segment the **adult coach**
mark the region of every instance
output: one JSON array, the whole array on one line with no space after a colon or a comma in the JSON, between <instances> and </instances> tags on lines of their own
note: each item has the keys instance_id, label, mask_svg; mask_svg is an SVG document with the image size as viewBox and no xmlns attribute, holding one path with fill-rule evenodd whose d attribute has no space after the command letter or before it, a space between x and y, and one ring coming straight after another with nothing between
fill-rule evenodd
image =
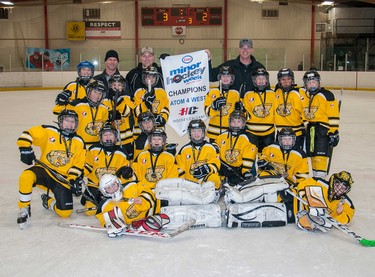
<instances>
[{"instance_id":1,"label":"adult coach","mask_svg":"<svg viewBox=\"0 0 375 277\"><path fill-rule=\"evenodd\" d=\"M217 67L216 68L212 68L210 51L206 50L209 57L210 79L211 82L214 82L218 81L218 77L221 66L231 66L234 71L235 79L233 85L233 89L239 91L242 98L246 91L253 91L254 87L251 76L253 72L259 68L266 68L261 63L257 61L255 57L252 55L254 50L253 43L251 39L241 39L239 42L239 54L236 59L226 61Z\"/></svg>"}]
</instances>

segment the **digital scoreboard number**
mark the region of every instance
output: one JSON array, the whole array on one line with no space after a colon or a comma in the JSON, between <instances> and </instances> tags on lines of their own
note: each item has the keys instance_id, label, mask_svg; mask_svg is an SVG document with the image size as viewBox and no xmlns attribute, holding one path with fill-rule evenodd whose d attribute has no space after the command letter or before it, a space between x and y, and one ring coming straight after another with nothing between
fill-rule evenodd
<instances>
[{"instance_id":1,"label":"digital scoreboard number","mask_svg":"<svg viewBox=\"0 0 375 277\"><path fill-rule=\"evenodd\" d=\"M141 8L141 16L142 26L218 26L222 25L222 7L188 7L184 8Z\"/></svg>"}]
</instances>

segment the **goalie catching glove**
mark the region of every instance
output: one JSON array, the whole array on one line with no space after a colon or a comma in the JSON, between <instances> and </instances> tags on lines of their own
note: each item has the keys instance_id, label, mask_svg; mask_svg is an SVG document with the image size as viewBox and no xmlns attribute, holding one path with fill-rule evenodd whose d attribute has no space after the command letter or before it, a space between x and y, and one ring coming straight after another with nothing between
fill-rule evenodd
<instances>
[{"instance_id":1,"label":"goalie catching glove","mask_svg":"<svg viewBox=\"0 0 375 277\"><path fill-rule=\"evenodd\" d=\"M159 231L166 225L170 222L170 218L165 214L155 214L157 215L152 215L140 220L134 221L132 223L132 228L134 229L146 231Z\"/></svg>"}]
</instances>

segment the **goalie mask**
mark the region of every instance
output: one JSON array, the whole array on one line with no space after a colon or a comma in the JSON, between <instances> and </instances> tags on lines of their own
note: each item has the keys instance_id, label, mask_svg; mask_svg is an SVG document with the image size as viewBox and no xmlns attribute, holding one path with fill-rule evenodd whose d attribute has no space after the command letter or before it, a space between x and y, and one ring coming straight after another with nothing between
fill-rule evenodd
<instances>
[{"instance_id":1,"label":"goalie mask","mask_svg":"<svg viewBox=\"0 0 375 277\"><path fill-rule=\"evenodd\" d=\"M320 87L320 81L321 79L319 73L315 70L310 70L306 72L303 77L303 82L306 89L310 94L314 95L319 91Z\"/></svg>"},{"instance_id":2,"label":"goalie mask","mask_svg":"<svg viewBox=\"0 0 375 277\"><path fill-rule=\"evenodd\" d=\"M152 88L157 84L159 76L159 73L156 67L150 66L143 70L142 77L142 81L145 86L146 86L147 90L147 91L151 91L151 87Z\"/></svg>"},{"instance_id":3,"label":"goalie mask","mask_svg":"<svg viewBox=\"0 0 375 277\"><path fill-rule=\"evenodd\" d=\"M328 197L330 201L334 200L338 200L345 197L347 193L351 190L351 186L353 182L354 182L350 173L346 171L340 171L342 172L332 174L329 180L329 184Z\"/></svg>"},{"instance_id":4,"label":"goalie mask","mask_svg":"<svg viewBox=\"0 0 375 277\"><path fill-rule=\"evenodd\" d=\"M241 111L237 110L236 110L232 112L229 117L229 131L232 135L237 136L241 134L245 129L246 125L246 120L245 116Z\"/></svg>"},{"instance_id":5,"label":"goalie mask","mask_svg":"<svg viewBox=\"0 0 375 277\"><path fill-rule=\"evenodd\" d=\"M101 103L106 94L106 89L102 81L96 80L92 80L88 85L86 89L86 97L90 105L94 107L98 107Z\"/></svg>"},{"instance_id":6,"label":"goalie mask","mask_svg":"<svg viewBox=\"0 0 375 277\"><path fill-rule=\"evenodd\" d=\"M167 135L166 134L162 129L155 129L148 137L148 139L150 150L153 153L159 153L163 151L166 144Z\"/></svg>"},{"instance_id":7,"label":"goalie mask","mask_svg":"<svg viewBox=\"0 0 375 277\"><path fill-rule=\"evenodd\" d=\"M105 124L107 125L104 125L99 134L100 142L104 147L105 148L111 148L116 145L118 134L118 133L117 129L113 126L109 124Z\"/></svg>"},{"instance_id":8,"label":"goalie mask","mask_svg":"<svg viewBox=\"0 0 375 277\"><path fill-rule=\"evenodd\" d=\"M115 95L115 94L116 89L119 93L119 95L122 95L125 90L126 86L126 81L124 77L119 74L114 74L109 80L109 84L111 96L112 99Z\"/></svg>"},{"instance_id":9,"label":"goalie mask","mask_svg":"<svg viewBox=\"0 0 375 277\"><path fill-rule=\"evenodd\" d=\"M58 122L59 130L60 128L62 134L67 137L72 137L75 133L78 127L78 117L77 113L73 110L63 110L58 116Z\"/></svg>"},{"instance_id":10,"label":"goalie mask","mask_svg":"<svg viewBox=\"0 0 375 277\"><path fill-rule=\"evenodd\" d=\"M278 142L280 146L283 150L288 151L292 150L296 142L296 137L295 133L292 128L288 127L285 127L280 130L278 134Z\"/></svg>"},{"instance_id":11,"label":"goalie mask","mask_svg":"<svg viewBox=\"0 0 375 277\"><path fill-rule=\"evenodd\" d=\"M140 126L141 131L148 135L150 134L155 130L156 126L155 117L150 111L146 111L146 112L140 114L138 118L139 128Z\"/></svg>"},{"instance_id":12,"label":"goalie mask","mask_svg":"<svg viewBox=\"0 0 375 277\"><path fill-rule=\"evenodd\" d=\"M206 126L202 119L196 119L195 120L191 120L188 126L188 130L189 138L191 141L193 145L202 145L204 141L206 133Z\"/></svg>"},{"instance_id":13,"label":"goalie mask","mask_svg":"<svg viewBox=\"0 0 375 277\"><path fill-rule=\"evenodd\" d=\"M110 198L115 201L117 202L121 200L122 198L122 188L120 180L114 175L105 173L107 174L102 175L99 182L99 189L103 196Z\"/></svg>"},{"instance_id":14,"label":"goalie mask","mask_svg":"<svg viewBox=\"0 0 375 277\"><path fill-rule=\"evenodd\" d=\"M81 61L77 66L77 72L79 77L79 81L82 85L86 86L93 77L94 75L94 66L91 62L87 61Z\"/></svg>"},{"instance_id":15,"label":"goalie mask","mask_svg":"<svg viewBox=\"0 0 375 277\"><path fill-rule=\"evenodd\" d=\"M285 92L286 92L290 91L293 87L294 83L294 72L289 68L282 68L284 69L280 69L277 75L279 87Z\"/></svg>"},{"instance_id":16,"label":"goalie mask","mask_svg":"<svg viewBox=\"0 0 375 277\"><path fill-rule=\"evenodd\" d=\"M222 66L220 69L220 71L217 77L218 80L221 81L222 87L224 89L229 89L229 87L233 85L235 78L234 72L232 67L228 66Z\"/></svg>"}]
</instances>

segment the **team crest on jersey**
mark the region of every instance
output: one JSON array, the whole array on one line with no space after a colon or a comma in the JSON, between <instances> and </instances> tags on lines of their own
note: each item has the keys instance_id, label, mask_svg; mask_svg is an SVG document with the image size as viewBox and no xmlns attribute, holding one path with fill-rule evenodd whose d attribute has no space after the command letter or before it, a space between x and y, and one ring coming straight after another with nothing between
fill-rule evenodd
<instances>
[{"instance_id":1,"label":"team crest on jersey","mask_svg":"<svg viewBox=\"0 0 375 277\"><path fill-rule=\"evenodd\" d=\"M53 150L46 155L47 160L53 165L56 167L64 166L70 162L70 158L72 158L74 154L70 152L69 153L69 157L67 156L66 151L58 150Z\"/></svg>"},{"instance_id":2,"label":"team crest on jersey","mask_svg":"<svg viewBox=\"0 0 375 277\"><path fill-rule=\"evenodd\" d=\"M148 182L152 182L155 183L161 179L162 179L162 175L165 169L163 168L165 167L157 166L156 167L154 172L152 169L153 168L148 168L146 174L145 173L145 178Z\"/></svg>"},{"instance_id":3,"label":"team crest on jersey","mask_svg":"<svg viewBox=\"0 0 375 277\"><path fill-rule=\"evenodd\" d=\"M130 205L126 211L126 215L129 219L133 219L138 217L140 213L141 212L138 212L135 208L134 203Z\"/></svg>"},{"instance_id":4,"label":"team crest on jersey","mask_svg":"<svg viewBox=\"0 0 375 277\"><path fill-rule=\"evenodd\" d=\"M317 112L318 108L317 106L312 106L311 108L310 106L310 110L308 107L304 108L303 109L305 116L308 120L314 119L315 117L315 113Z\"/></svg>"},{"instance_id":5,"label":"team crest on jersey","mask_svg":"<svg viewBox=\"0 0 375 277\"><path fill-rule=\"evenodd\" d=\"M49 140L49 142L54 143L56 141L55 137L51 137L47 140Z\"/></svg>"},{"instance_id":6,"label":"team crest on jersey","mask_svg":"<svg viewBox=\"0 0 375 277\"><path fill-rule=\"evenodd\" d=\"M100 179L103 175L104 174L108 174L115 175L115 174L117 170L116 168L112 167L107 168L105 167L100 167L102 168L97 168L95 171L95 175L98 179L99 181Z\"/></svg>"},{"instance_id":7,"label":"team crest on jersey","mask_svg":"<svg viewBox=\"0 0 375 277\"><path fill-rule=\"evenodd\" d=\"M160 100L155 99L153 103L152 104L152 113L157 114L158 114L158 109L160 105Z\"/></svg>"},{"instance_id":8,"label":"team crest on jersey","mask_svg":"<svg viewBox=\"0 0 375 277\"><path fill-rule=\"evenodd\" d=\"M98 136L99 133L103 126L103 122L101 121L93 121L95 122L91 122L86 126L85 131L88 135L94 136Z\"/></svg>"},{"instance_id":9,"label":"team crest on jersey","mask_svg":"<svg viewBox=\"0 0 375 277\"><path fill-rule=\"evenodd\" d=\"M264 118L270 115L270 109L272 108L272 104L267 104L263 105L259 105L257 106L253 109L253 113L256 117L260 118Z\"/></svg>"},{"instance_id":10,"label":"team crest on jersey","mask_svg":"<svg viewBox=\"0 0 375 277\"><path fill-rule=\"evenodd\" d=\"M227 103L227 104L221 107L221 115L223 116L227 116L229 113L229 111L232 105L231 103Z\"/></svg>"},{"instance_id":11,"label":"team crest on jersey","mask_svg":"<svg viewBox=\"0 0 375 277\"><path fill-rule=\"evenodd\" d=\"M240 150L238 149L230 149L226 150L225 154L225 158L227 162L227 163L232 164L236 162L238 157L240 153Z\"/></svg>"},{"instance_id":12,"label":"team crest on jersey","mask_svg":"<svg viewBox=\"0 0 375 277\"><path fill-rule=\"evenodd\" d=\"M276 110L277 114L278 114L283 117L285 117L291 115L291 113L292 105L289 103L285 104L287 105L281 104L279 105Z\"/></svg>"}]
</instances>

